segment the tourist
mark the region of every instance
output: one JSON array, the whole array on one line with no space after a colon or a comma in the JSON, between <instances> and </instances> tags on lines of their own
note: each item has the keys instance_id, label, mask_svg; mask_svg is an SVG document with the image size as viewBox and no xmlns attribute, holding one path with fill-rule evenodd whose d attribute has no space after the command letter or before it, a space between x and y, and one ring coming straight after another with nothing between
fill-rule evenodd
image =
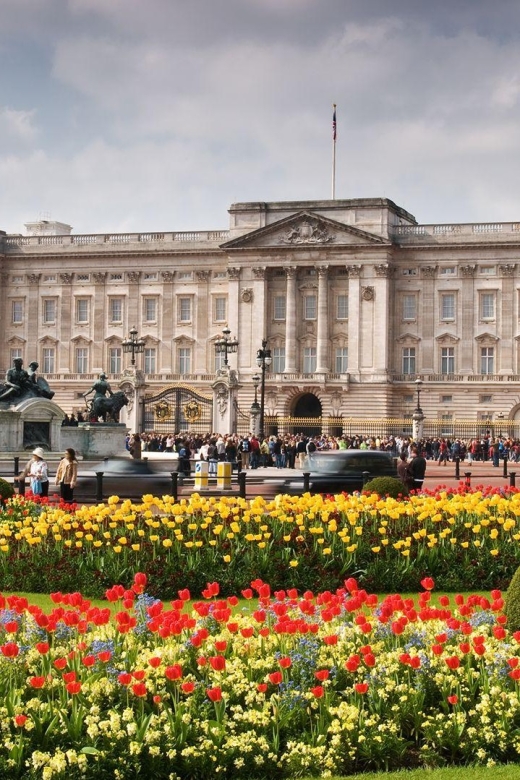
<instances>
[{"instance_id":1,"label":"tourist","mask_svg":"<svg viewBox=\"0 0 520 780\"><path fill-rule=\"evenodd\" d=\"M40 446L33 451L31 460L27 464L25 468L19 475L19 479L25 479L28 475L30 479L30 487L33 494L38 496L47 497L49 492L48 469L45 459L45 452Z\"/></svg>"},{"instance_id":2,"label":"tourist","mask_svg":"<svg viewBox=\"0 0 520 780\"><path fill-rule=\"evenodd\" d=\"M411 449L412 460L409 463L407 468L408 482L407 482L409 489L416 490L421 490L423 484L426 470L426 461L421 452L418 446L414 445Z\"/></svg>"},{"instance_id":3,"label":"tourist","mask_svg":"<svg viewBox=\"0 0 520 780\"><path fill-rule=\"evenodd\" d=\"M73 503L73 491L77 481L77 475L78 463L76 459L76 454L74 448L67 448L63 459L59 463L56 474L55 484L60 486L60 493L62 500L68 503Z\"/></svg>"},{"instance_id":4,"label":"tourist","mask_svg":"<svg viewBox=\"0 0 520 780\"><path fill-rule=\"evenodd\" d=\"M129 450L131 455L133 459L139 460L141 459L142 447L141 439L138 433L135 433L131 438L129 442Z\"/></svg>"}]
</instances>

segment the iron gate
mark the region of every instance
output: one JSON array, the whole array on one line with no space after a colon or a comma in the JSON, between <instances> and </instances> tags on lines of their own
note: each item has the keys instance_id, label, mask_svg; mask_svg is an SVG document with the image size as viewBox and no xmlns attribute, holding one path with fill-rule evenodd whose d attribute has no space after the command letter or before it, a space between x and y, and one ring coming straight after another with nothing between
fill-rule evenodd
<instances>
[{"instance_id":1,"label":"iron gate","mask_svg":"<svg viewBox=\"0 0 520 780\"><path fill-rule=\"evenodd\" d=\"M164 389L152 396L145 396L143 407L143 428L144 432L172 433L189 432L204 434L211 432L213 423L213 401L212 396L204 393L199 390L184 384L176 384Z\"/></svg>"}]
</instances>

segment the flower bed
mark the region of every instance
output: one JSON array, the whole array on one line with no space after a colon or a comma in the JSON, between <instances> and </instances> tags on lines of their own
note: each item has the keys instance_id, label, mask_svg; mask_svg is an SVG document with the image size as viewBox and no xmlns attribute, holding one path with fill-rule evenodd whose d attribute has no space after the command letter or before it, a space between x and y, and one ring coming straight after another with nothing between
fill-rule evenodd
<instances>
[{"instance_id":1,"label":"flower bed","mask_svg":"<svg viewBox=\"0 0 520 780\"><path fill-rule=\"evenodd\" d=\"M257 579L241 595L251 601L251 609L234 612L238 597L219 598L219 585L209 582L201 600L188 609L189 591L183 588L169 608L145 594L146 575L138 573L130 590L114 585L106 594L118 610L94 608L79 594L52 594L56 606L48 616L19 597L0 598L0 777L5 778L119 778L286 777L345 774L366 769L518 760L520 752L520 633L508 632L500 591L493 591L490 601L479 596L457 597L452 611L448 597L440 596L440 608L430 607L431 578L425 578L418 602L395 595L381 599L362 590L352 578L334 592L302 593L292 589L272 593L269 585Z\"/></svg>"},{"instance_id":2,"label":"flower bed","mask_svg":"<svg viewBox=\"0 0 520 780\"><path fill-rule=\"evenodd\" d=\"M477 581L480 588L506 587L520 562L520 494L514 490L461 489L455 492L439 489L433 494L414 496L404 500L381 499L376 495L305 496L300 497L278 496L274 501L196 496L176 503L169 497L144 496L141 504L112 497L99 506L71 508L15 498L0 513L0 587L10 591L22 587L31 591L80 590L90 596L100 596L111 582L130 583L134 570L145 571L153 584L153 593L167 599L186 586L199 593L207 580L219 580L223 593L236 593L256 575L271 583L272 587L333 588L347 575L358 576L363 586L373 591L415 591L425 571L445 590L471 590Z\"/></svg>"}]
</instances>

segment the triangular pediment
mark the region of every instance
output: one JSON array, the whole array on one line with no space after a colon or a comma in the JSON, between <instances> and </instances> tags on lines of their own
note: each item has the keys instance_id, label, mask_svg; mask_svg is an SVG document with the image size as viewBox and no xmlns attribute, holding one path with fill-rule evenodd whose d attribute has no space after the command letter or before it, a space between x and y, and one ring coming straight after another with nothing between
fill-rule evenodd
<instances>
[{"instance_id":1,"label":"triangular pediment","mask_svg":"<svg viewBox=\"0 0 520 780\"><path fill-rule=\"evenodd\" d=\"M390 245L389 241L381 237L325 217L310 211L301 211L265 227L260 228L223 244L221 248L225 250L248 249L286 249L303 247L310 248L320 248L328 246L361 246Z\"/></svg>"}]
</instances>

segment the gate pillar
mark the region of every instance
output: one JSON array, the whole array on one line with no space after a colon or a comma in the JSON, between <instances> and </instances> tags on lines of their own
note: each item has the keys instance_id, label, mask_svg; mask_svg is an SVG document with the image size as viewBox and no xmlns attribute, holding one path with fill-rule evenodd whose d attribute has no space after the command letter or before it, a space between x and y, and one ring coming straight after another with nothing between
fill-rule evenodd
<instances>
[{"instance_id":1,"label":"gate pillar","mask_svg":"<svg viewBox=\"0 0 520 780\"><path fill-rule=\"evenodd\" d=\"M232 370L227 370L223 368L218 371L216 381L212 384L213 398L213 432L222 434L231 433L236 433L237 429L237 399L239 387L236 371Z\"/></svg>"},{"instance_id":2,"label":"gate pillar","mask_svg":"<svg viewBox=\"0 0 520 780\"><path fill-rule=\"evenodd\" d=\"M119 389L125 393L129 400L128 406L123 407L120 413L120 422L124 423L129 429L131 433L142 433L142 402L145 386L144 374L133 366L124 370L122 379L119 384Z\"/></svg>"}]
</instances>

